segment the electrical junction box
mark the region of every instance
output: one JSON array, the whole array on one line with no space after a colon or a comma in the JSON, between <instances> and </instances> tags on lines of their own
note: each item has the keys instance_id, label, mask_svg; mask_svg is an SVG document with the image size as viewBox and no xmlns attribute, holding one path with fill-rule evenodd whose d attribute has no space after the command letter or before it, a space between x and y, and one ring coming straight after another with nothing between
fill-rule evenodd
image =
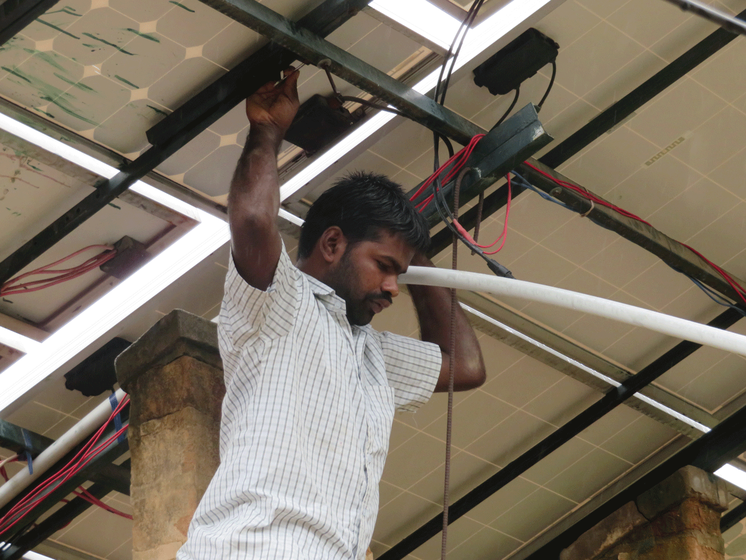
<instances>
[{"instance_id":1,"label":"electrical junction box","mask_svg":"<svg viewBox=\"0 0 746 560\"><path fill-rule=\"evenodd\" d=\"M349 111L334 97L327 98L317 93L301 105L293 122L287 131L284 139L289 142L301 148L310 154L319 150L343 134L354 124L355 120Z\"/></svg>"},{"instance_id":2,"label":"electrical junction box","mask_svg":"<svg viewBox=\"0 0 746 560\"><path fill-rule=\"evenodd\" d=\"M553 40L534 28L530 28L474 70L474 81L477 86L485 86L494 95L504 95L516 89L524 81L536 74L539 69L556 59L560 46Z\"/></svg>"}]
</instances>

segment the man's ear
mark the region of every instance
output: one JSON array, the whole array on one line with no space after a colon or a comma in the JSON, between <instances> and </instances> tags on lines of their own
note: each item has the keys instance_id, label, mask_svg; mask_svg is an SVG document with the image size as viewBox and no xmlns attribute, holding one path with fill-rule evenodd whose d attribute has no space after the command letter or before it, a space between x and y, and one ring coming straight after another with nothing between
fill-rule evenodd
<instances>
[{"instance_id":1,"label":"man's ear","mask_svg":"<svg viewBox=\"0 0 746 560\"><path fill-rule=\"evenodd\" d=\"M318 241L320 253L325 261L330 264L334 263L340 259L346 250L347 244L347 238L338 226L331 226L323 232Z\"/></svg>"}]
</instances>

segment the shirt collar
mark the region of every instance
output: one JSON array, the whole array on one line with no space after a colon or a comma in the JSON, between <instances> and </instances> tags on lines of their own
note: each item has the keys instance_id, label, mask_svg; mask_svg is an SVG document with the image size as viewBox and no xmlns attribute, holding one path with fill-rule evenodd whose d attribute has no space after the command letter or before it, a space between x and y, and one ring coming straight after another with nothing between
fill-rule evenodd
<instances>
[{"instance_id":1,"label":"shirt collar","mask_svg":"<svg viewBox=\"0 0 746 560\"><path fill-rule=\"evenodd\" d=\"M310 275L303 273L308 281L312 291L316 298L320 300L328 310L340 313L346 316L346 303L342 298L338 296L332 288ZM351 325L352 331L361 331L366 333L373 328L369 325L361 326L355 326Z\"/></svg>"}]
</instances>

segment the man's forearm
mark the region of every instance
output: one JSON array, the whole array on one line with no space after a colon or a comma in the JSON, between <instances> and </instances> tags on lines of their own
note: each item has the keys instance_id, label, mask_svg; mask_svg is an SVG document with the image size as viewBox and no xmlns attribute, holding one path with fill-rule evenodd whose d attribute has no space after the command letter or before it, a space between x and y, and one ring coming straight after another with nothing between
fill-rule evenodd
<instances>
[{"instance_id":1,"label":"man's forearm","mask_svg":"<svg viewBox=\"0 0 746 560\"><path fill-rule=\"evenodd\" d=\"M422 341L436 343L450 360L451 304L451 291L446 288L428 286L410 285L409 290L413 300L419 321ZM455 361L456 369L455 386L457 390L469 389L481 385L484 381L484 365L479 344L473 329L461 307L457 304L455 313L456 352ZM416 266L434 266L425 256L417 255L410 264Z\"/></svg>"}]
</instances>

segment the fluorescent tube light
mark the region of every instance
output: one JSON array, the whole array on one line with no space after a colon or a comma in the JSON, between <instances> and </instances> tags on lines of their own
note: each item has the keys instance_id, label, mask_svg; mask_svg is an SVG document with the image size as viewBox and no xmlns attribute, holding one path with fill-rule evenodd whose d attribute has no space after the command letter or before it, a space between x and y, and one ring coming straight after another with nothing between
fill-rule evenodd
<instances>
[{"instance_id":1,"label":"fluorescent tube light","mask_svg":"<svg viewBox=\"0 0 746 560\"><path fill-rule=\"evenodd\" d=\"M43 380L70 361L145 303L226 243L230 238L228 223L138 180L130 189L193 219L200 223L182 237L51 335L42 343L29 343L10 331L16 337L14 344L24 346L26 355L9 366L0 376L0 411L5 409ZM0 114L0 127L12 134L106 178L113 177L119 170L7 116ZM0 336L7 336L1 330Z\"/></svg>"},{"instance_id":2,"label":"fluorescent tube light","mask_svg":"<svg viewBox=\"0 0 746 560\"><path fill-rule=\"evenodd\" d=\"M24 353L27 354L37 348L41 343L11 330L0 326L0 344L4 345Z\"/></svg>"},{"instance_id":3,"label":"fluorescent tube light","mask_svg":"<svg viewBox=\"0 0 746 560\"><path fill-rule=\"evenodd\" d=\"M499 10L478 26L468 32L460 55L456 61L454 72L461 68L513 29L522 24L531 16L554 0L514 0ZM351 151L393 119L395 114L380 112L315 159L296 175L284 183L280 188L281 200L286 200L312 180L328 167ZM411 88L424 95L435 87L441 69L437 69ZM391 9L403 14L407 11L408 1L393 0L385 4ZM402 23L406 22L408 18L402 17Z\"/></svg>"},{"instance_id":4,"label":"fluorescent tube light","mask_svg":"<svg viewBox=\"0 0 746 560\"><path fill-rule=\"evenodd\" d=\"M715 475L735 485L742 489L746 490L746 472L730 464L727 464L714 472Z\"/></svg>"},{"instance_id":5,"label":"fluorescent tube light","mask_svg":"<svg viewBox=\"0 0 746 560\"><path fill-rule=\"evenodd\" d=\"M458 20L426 0L372 0L369 4L370 8L374 9L386 17L403 25L421 37L441 47L447 51L460 25Z\"/></svg>"}]
</instances>

